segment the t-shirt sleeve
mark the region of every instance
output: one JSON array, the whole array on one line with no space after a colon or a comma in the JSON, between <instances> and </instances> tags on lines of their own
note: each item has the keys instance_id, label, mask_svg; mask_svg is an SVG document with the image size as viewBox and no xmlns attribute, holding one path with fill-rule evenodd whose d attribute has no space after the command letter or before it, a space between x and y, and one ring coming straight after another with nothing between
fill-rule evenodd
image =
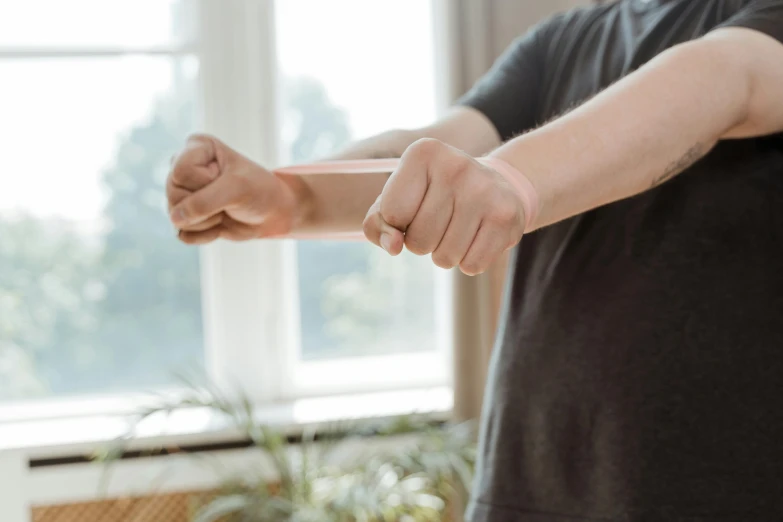
<instances>
[{"instance_id":1,"label":"t-shirt sleeve","mask_svg":"<svg viewBox=\"0 0 783 522\"><path fill-rule=\"evenodd\" d=\"M543 28L553 21L549 20L516 39L513 43L495 62L491 68L456 104L471 107L483 113L495 126L502 140L507 140L524 131L528 130L536 124L536 118L543 78L544 56Z\"/></svg>"},{"instance_id":2,"label":"t-shirt sleeve","mask_svg":"<svg viewBox=\"0 0 783 522\"><path fill-rule=\"evenodd\" d=\"M783 44L783 0L752 0L732 17L725 22L719 25L718 28L727 27L738 27L752 29L758 31L774 38Z\"/></svg>"}]
</instances>

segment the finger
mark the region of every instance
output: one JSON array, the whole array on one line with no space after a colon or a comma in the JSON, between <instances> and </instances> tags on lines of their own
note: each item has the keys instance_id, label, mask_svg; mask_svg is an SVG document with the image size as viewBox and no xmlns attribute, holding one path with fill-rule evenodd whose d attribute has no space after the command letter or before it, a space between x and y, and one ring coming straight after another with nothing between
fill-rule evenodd
<instances>
[{"instance_id":1,"label":"finger","mask_svg":"<svg viewBox=\"0 0 783 522\"><path fill-rule=\"evenodd\" d=\"M191 190L198 190L216 178L219 173L219 159L220 142L215 138L201 133L189 136L182 151L171 159L171 171L169 178L177 186Z\"/></svg>"},{"instance_id":2,"label":"finger","mask_svg":"<svg viewBox=\"0 0 783 522\"><path fill-rule=\"evenodd\" d=\"M204 187L216 179L220 172L219 166L215 161L205 166L200 166L177 162L172 169L170 174L169 179L174 186L188 190L195 191Z\"/></svg>"},{"instance_id":3,"label":"finger","mask_svg":"<svg viewBox=\"0 0 783 522\"><path fill-rule=\"evenodd\" d=\"M179 239L184 243L191 245L200 245L209 243L214 241L220 237L220 227L214 227L208 230L196 232L180 231L178 234Z\"/></svg>"},{"instance_id":4,"label":"finger","mask_svg":"<svg viewBox=\"0 0 783 522\"><path fill-rule=\"evenodd\" d=\"M509 243L508 238L508 233L497 227L488 226L482 223L466 255L459 265L462 272L470 276L477 275L487 270L491 265L506 249Z\"/></svg>"},{"instance_id":5,"label":"finger","mask_svg":"<svg viewBox=\"0 0 783 522\"><path fill-rule=\"evenodd\" d=\"M182 229L184 231L191 232L195 232L204 231L217 226L221 225L226 217L225 213L221 212L201 222Z\"/></svg>"},{"instance_id":6,"label":"finger","mask_svg":"<svg viewBox=\"0 0 783 522\"><path fill-rule=\"evenodd\" d=\"M428 187L422 203L411 223L405 233L405 245L409 251L420 256L432 253L438 246L446 232L453 215L454 207L454 199L453 192L450 188L433 180Z\"/></svg>"},{"instance_id":7,"label":"finger","mask_svg":"<svg viewBox=\"0 0 783 522\"><path fill-rule=\"evenodd\" d=\"M363 223L363 229L365 236L369 241L385 250L390 254L394 256L398 255L402 250L404 242L404 236L401 231L393 227L384 221L380 214L380 201L381 195L369 210L367 215Z\"/></svg>"},{"instance_id":8,"label":"finger","mask_svg":"<svg viewBox=\"0 0 783 522\"><path fill-rule=\"evenodd\" d=\"M226 216L220 227L220 238L232 241L244 241L257 238L262 235L261 229L257 226L250 225L234 220L230 216Z\"/></svg>"},{"instance_id":9,"label":"finger","mask_svg":"<svg viewBox=\"0 0 783 522\"><path fill-rule=\"evenodd\" d=\"M188 196L172 208L170 215L175 226L180 229L185 229L197 223L204 221L212 216L221 212L230 206L240 201L244 196L241 184L233 182L231 178L223 176L200 190Z\"/></svg>"},{"instance_id":10,"label":"finger","mask_svg":"<svg viewBox=\"0 0 783 522\"><path fill-rule=\"evenodd\" d=\"M402 156L398 168L392 173L383 190L380 201L380 214L384 221L395 228L404 232L413 220L425 196L429 181L428 172L445 145L435 140L419 140L410 146Z\"/></svg>"},{"instance_id":11,"label":"finger","mask_svg":"<svg viewBox=\"0 0 783 522\"><path fill-rule=\"evenodd\" d=\"M193 191L187 190L176 186L169 180L166 185L166 195L169 213L171 210L175 206L187 197L193 193Z\"/></svg>"},{"instance_id":12,"label":"finger","mask_svg":"<svg viewBox=\"0 0 783 522\"><path fill-rule=\"evenodd\" d=\"M203 134L193 134L188 137L182 150L175 158L174 163L182 163L194 166L206 166L218 159L218 145L222 144L215 138L211 136Z\"/></svg>"},{"instance_id":13,"label":"finger","mask_svg":"<svg viewBox=\"0 0 783 522\"><path fill-rule=\"evenodd\" d=\"M440 268L449 269L459 265L465 257L478 231L481 221L477 209L469 208L461 208L459 200L455 204L454 214L440 243L432 254L432 262Z\"/></svg>"}]
</instances>

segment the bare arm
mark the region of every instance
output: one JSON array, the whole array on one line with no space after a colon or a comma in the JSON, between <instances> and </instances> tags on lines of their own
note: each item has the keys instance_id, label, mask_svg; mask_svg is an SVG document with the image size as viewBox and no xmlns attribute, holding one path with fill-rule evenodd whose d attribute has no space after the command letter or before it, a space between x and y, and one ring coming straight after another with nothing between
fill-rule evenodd
<instances>
[{"instance_id":1,"label":"bare arm","mask_svg":"<svg viewBox=\"0 0 783 522\"><path fill-rule=\"evenodd\" d=\"M388 175L329 175L305 176L275 175L232 149L213 136L193 135L174 163L168 178L166 188L172 222L179 230L179 239L188 244L205 244L220 238L237 241L277 236L320 235L360 232L365 215L384 187ZM474 109L456 108L442 120L428 127L416 130L388 132L352 145L333 159L351 159L400 156L412 142L423 137L432 137L476 155L485 153L501 144L495 128L485 116Z\"/></svg>"},{"instance_id":2,"label":"bare arm","mask_svg":"<svg viewBox=\"0 0 783 522\"><path fill-rule=\"evenodd\" d=\"M363 221L369 208L381 192L388 178L385 174L370 175L327 175L305 176L280 176L296 194L298 214L292 233L317 234L361 231ZM481 113L471 108L457 107L435 124L421 129L390 131L353 144L338 154L328 159L359 159L400 157L409 145L422 138L434 138L474 156L483 155L500 145L500 139L492 123Z\"/></svg>"},{"instance_id":3,"label":"bare arm","mask_svg":"<svg viewBox=\"0 0 783 522\"><path fill-rule=\"evenodd\" d=\"M549 124L510 141L492 153L517 168L530 179L542 203L538 218L528 226L524 199L503 174L485 166L463 152L435 140L421 140L409 147L365 221L365 236L395 256L404 246L418 254L432 253L433 262L442 267L459 266L467 275L483 272L509 248L517 244L524 233L586 211L649 190L675 176L707 153L719 140L770 134L783 131L783 45L776 39L750 29L728 28L716 30L706 37L671 49L575 110Z\"/></svg>"},{"instance_id":4,"label":"bare arm","mask_svg":"<svg viewBox=\"0 0 783 522\"><path fill-rule=\"evenodd\" d=\"M541 197L542 207L535 227L544 226L599 206L643 192L672 178L702 157L721 139L751 137L783 131L783 45L770 37L748 29L729 28L718 30L701 39L672 48L573 112L537 130L508 142L494 153L526 173Z\"/></svg>"}]
</instances>

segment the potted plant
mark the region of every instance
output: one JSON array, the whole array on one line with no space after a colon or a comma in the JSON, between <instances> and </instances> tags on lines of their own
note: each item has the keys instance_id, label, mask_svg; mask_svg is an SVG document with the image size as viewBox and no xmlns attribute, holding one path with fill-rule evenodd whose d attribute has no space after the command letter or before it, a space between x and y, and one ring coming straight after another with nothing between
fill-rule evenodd
<instances>
[{"instance_id":1,"label":"potted plant","mask_svg":"<svg viewBox=\"0 0 783 522\"><path fill-rule=\"evenodd\" d=\"M436 425L419 416L409 416L367 424L341 423L307 428L301 437L291 437L282 430L258 421L251 403L247 399L230 400L213 385L195 385L189 381L186 393L173 401L166 400L142 412L139 420L189 407L207 408L226 418L265 458L255 469L246 470L224 477L218 490L207 495L195 508L193 522L353 522L432 521L453 520L465 502L471 481L475 457L474 432L472 424ZM108 465L122 454L123 442L101 456Z\"/></svg>"}]
</instances>

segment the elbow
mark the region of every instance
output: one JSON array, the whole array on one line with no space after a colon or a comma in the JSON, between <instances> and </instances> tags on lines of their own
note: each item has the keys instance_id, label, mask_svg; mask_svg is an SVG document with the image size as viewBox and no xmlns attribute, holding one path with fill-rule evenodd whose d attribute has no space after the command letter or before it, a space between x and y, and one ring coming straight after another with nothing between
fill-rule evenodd
<instances>
[{"instance_id":1,"label":"elbow","mask_svg":"<svg viewBox=\"0 0 783 522\"><path fill-rule=\"evenodd\" d=\"M731 38L725 38L720 30L696 40L678 46L686 67L696 68L707 88L704 92L706 96L715 96L714 106L723 114L720 139L738 137L747 133L747 129L753 125L754 80L751 68L741 46Z\"/></svg>"},{"instance_id":2,"label":"elbow","mask_svg":"<svg viewBox=\"0 0 783 522\"><path fill-rule=\"evenodd\" d=\"M705 99L715 110L717 138L722 138L747 125L752 116L751 103L753 95L753 79L747 64L733 42L708 36L677 45L664 52L659 58L669 68L672 75L690 79L693 84L688 86Z\"/></svg>"}]
</instances>

